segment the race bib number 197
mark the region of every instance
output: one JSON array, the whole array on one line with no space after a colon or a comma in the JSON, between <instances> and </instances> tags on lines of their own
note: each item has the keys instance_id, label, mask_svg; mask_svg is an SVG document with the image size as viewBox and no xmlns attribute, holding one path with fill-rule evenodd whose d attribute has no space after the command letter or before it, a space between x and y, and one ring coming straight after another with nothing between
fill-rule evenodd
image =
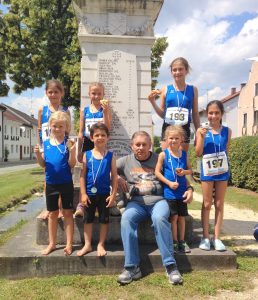
<instances>
[{"instance_id":1,"label":"race bib number 197","mask_svg":"<svg viewBox=\"0 0 258 300\"><path fill-rule=\"evenodd\" d=\"M203 156L203 172L205 176L212 176L222 174L227 172L228 170L228 162L227 157L225 151L221 152L217 153L219 154L212 153L214 154L207 154Z\"/></svg>"}]
</instances>

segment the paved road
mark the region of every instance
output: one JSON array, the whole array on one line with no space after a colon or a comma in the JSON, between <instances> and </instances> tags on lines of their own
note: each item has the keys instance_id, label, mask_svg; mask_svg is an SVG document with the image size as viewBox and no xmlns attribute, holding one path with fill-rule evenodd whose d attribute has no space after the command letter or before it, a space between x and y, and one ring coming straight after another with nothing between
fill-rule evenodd
<instances>
[{"instance_id":1,"label":"paved road","mask_svg":"<svg viewBox=\"0 0 258 300\"><path fill-rule=\"evenodd\" d=\"M5 173L17 172L15 171L30 169L38 167L39 165L35 163L36 164L24 164L26 165L21 164L13 166L8 166L2 167L1 165L0 170L0 175L7 174Z\"/></svg>"}]
</instances>

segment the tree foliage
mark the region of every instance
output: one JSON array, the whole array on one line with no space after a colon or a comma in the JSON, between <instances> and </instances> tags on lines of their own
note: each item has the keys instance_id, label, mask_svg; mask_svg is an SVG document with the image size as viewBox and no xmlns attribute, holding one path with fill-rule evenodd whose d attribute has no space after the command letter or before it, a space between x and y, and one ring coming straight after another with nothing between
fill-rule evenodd
<instances>
[{"instance_id":1,"label":"tree foliage","mask_svg":"<svg viewBox=\"0 0 258 300\"><path fill-rule=\"evenodd\" d=\"M6 96L10 89L7 83L6 73L14 83L14 92L19 94L28 89L32 89L36 87L40 87L48 80L53 78L58 79L65 85L65 104L79 107L80 91L80 70L81 52L78 40L78 31L76 19L72 6L72 0L2 0L0 2L8 5L8 11L4 14L0 13L0 96ZM168 45L165 37L157 38L152 49L151 61L152 75L152 88L156 87L159 70L162 60L162 56Z\"/></svg>"},{"instance_id":2,"label":"tree foliage","mask_svg":"<svg viewBox=\"0 0 258 300\"><path fill-rule=\"evenodd\" d=\"M154 44L151 50L151 67L152 85L153 90L156 87L157 83L157 78L159 74L159 67L161 66L162 60L163 55L165 51L168 46L167 37L161 37L156 39Z\"/></svg>"},{"instance_id":3,"label":"tree foliage","mask_svg":"<svg viewBox=\"0 0 258 300\"><path fill-rule=\"evenodd\" d=\"M71 4L72 0L10 0L4 2L9 4L8 8L8 12L1 17L3 28L0 32L0 56L3 51L5 58L5 71L14 83L14 92L18 94L26 90L42 86L46 80L54 78L59 79L64 84L66 93L65 98L66 104L78 106L80 95L80 63L81 53L77 36L78 29L72 6ZM0 85L1 91L1 95L8 93L8 90L3 90ZM2 76L0 80L7 79Z\"/></svg>"}]
</instances>

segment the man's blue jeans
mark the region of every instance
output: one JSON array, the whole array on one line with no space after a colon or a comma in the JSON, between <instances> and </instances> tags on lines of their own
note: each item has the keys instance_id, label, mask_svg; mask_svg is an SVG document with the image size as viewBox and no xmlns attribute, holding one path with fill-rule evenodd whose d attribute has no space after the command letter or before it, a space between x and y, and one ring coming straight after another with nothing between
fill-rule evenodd
<instances>
[{"instance_id":1,"label":"man's blue jeans","mask_svg":"<svg viewBox=\"0 0 258 300\"><path fill-rule=\"evenodd\" d=\"M168 205L166 200L161 200L153 205L141 205L133 201L128 203L125 211L122 216L121 223L121 232L123 244L125 255L125 262L124 266L127 267L138 266L140 262L140 257L139 253L138 240L137 230L139 222L148 217L151 217L153 227L158 247L160 251L162 259L163 265L167 266L171 264L177 264L174 258L173 247L173 243L171 229L171 225L168 220L170 214Z\"/></svg>"}]
</instances>

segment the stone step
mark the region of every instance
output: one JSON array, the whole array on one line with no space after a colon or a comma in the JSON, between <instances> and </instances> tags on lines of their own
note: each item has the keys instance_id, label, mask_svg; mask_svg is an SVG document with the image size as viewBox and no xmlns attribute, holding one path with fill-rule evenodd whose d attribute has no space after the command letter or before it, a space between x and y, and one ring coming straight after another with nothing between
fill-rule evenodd
<instances>
[{"instance_id":1,"label":"stone step","mask_svg":"<svg viewBox=\"0 0 258 300\"><path fill-rule=\"evenodd\" d=\"M74 245L74 251L70 257L64 256L63 250L64 246L58 246L58 249L47 256L42 256L41 251L47 246L35 244L36 234L36 221L34 220L27 224L18 232L16 236L9 240L5 245L0 247L0 278L18 279L30 277L43 277L57 275L62 275L83 274L88 275L111 274L119 274L123 268L124 260L124 253L121 245L107 245L107 256L102 258L98 258L95 251L82 257L77 257L76 253L81 247L81 245ZM197 248L197 246L193 245L191 254L176 254L175 256L179 269L184 272L195 270L211 270L220 269L227 270L236 268L236 254L230 250L221 253L214 250L210 251L203 251ZM141 268L144 275L155 271L164 272L159 251L155 244L150 245L140 245L141 263Z\"/></svg>"},{"instance_id":2,"label":"stone step","mask_svg":"<svg viewBox=\"0 0 258 300\"><path fill-rule=\"evenodd\" d=\"M110 216L110 219L108 235L106 240L107 244L121 244L121 237L120 224L121 216ZM156 242L153 230L151 226L151 220L147 219L139 224L138 233L139 242L142 244L155 244ZM42 213L37 217L36 234L36 240L37 244L42 245L48 245L48 220L42 218ZM82 244L84 240L83 228L84 226L82 218L75 217L74 220L74 244ZM190 245L193 239L193 218L189 215L186 219L186 230L185 239ZM58 219L57 244L65 244L66 240L64 226L64 222L63 218ZM98 218L95 218L92 237L93 237L93 243L97 243L99 236L99 229Z\"/></svg>"}]
</instances>

